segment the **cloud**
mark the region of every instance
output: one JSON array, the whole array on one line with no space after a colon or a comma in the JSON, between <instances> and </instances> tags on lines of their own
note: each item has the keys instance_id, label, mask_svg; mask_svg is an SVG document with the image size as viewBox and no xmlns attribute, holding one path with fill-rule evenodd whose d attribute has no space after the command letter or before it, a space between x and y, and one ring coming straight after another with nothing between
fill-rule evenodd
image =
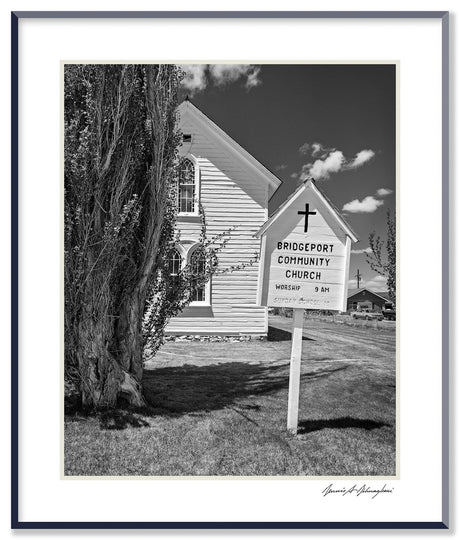
<instances>
[{"instance_id":1,"label":"cloud","mask_svg":"<svg viewBox=\"0 0 460 540\"><path fill-rule=\"evenodd\" d=\"M301 145L298 150L299 152L300 153L305 155L309 152L310 148L310 144L309 143L305 143Z\"/></svg>"},{"instance_id":2,"label":"cloud","mask_svg":"<svg viewBox=\"0 0 460 540\"><path fill-rule=\"evenodd\" d=\"M364 149L358 152L354 158L348 159L339 149L326 147L318 142L309 143L305 142L299 149L300 153L305 155L309 154L314 158L319 158L302 166L300 177L303 180L310 176L317 180L322 179L328 179L332 173L336 173L342 171L357 169L367 163L375 156L375 152L370 149Z\"/></svg>"},{"instance_id":3,"label":"cloud","mask_svg":"<svg viewBox=\"0 0 460 540\"><path fill-rule=\"evenodd\" d=\"M214 64L209 66L209 72L212 78L214 83L218 86L222 86L237 81L240 77L246 73L249 66L245 65L237 64Z\"/></svg>"},{"instance_id":4,"label":"cloud","mask_svg":"<svg viewBox=\"0 0 460 540\"><path fill-rule=\"evenodd\" d=\"M260 85L262 82L259 76L261 68L259 67L254 67L254 68L251 72L247 74L247 79L245 85L246 89L249 90L255 87Z\"/></svg>"},{"instance_id":5,"label":"cloud","mask_svg":"<svg viewBox=\"0 0 460 540\"><path fill-rule=\"evenodd\" d=\"M343 166L345 162L345 158L342 152L338 150L332 152L323 160L319 159L312 163L307 164L302 167L301 178L303 180L310 176L316 179L324 178L325 179L329 178L331 173L337 173Z\"/></svg>"},{"instance_id":6,"label":"cloud","mask_svg":"<svg viewBox=\"0 0 460 540\"><path fill-rule=\"evenodd\" d=\"M321 143L314 142L312 145L312 156L315 157L319 155L320 153L324 151L324 147L321 144Z\"/></svg>"},{"instance_id":7,"label":"cloud","mask_svg":"<svg viewBox=\"0 0 460 540\"><path fill-rule=\"evenodd\" d=\"M312 157L316 157L320 156L321 159L324 159L326 156L337 149L333 147L327 147L318 142L314 142L311 146L312 151L311 153Z\"/></svg>"},{"instance_id":8,"label":"cloud","mask_svg":"<svg viewBox=\"0 0 460 540\"><path fill-rule=\"evenodd\" d=\"M356 199L347 203L343 206L342 211L353 213L371 213L375 212L378 208L384 204L384 201L379 200L371 196L367 196L361 201Z\"/></svg>"},{"instance_id":9,"label":"cloud","mask_svg":"<svg viewBox=\"0 0 460 540\"><path fill-rule=\"evenodd\" d=\"M375 275L375 276L368 280L362 281L360 284L360 289L366 288L378 292L387 292L388 289L387 284L387 279L383 276L379 275ZM348 284L348 290L356 289L357 285L356 279L349 279Z\"/></svg>"},{"instance_id":10,"label":"cloud","mask_svg":"<svg viewBox=\"0 0 460 540\"><path fill-rule=\"evenodd\" d=\"M381 188L377 190L376 194L381 197L383 197L391 194L392 192L393 194L393 190L385 188Z\"/></svg>"},{"instance_id":11,"label":"cloud","mask_svg":"<svg viewBox=\"0 0 460 540\"><path fill-rule=\"evenodd\" d=\"M364 149L357 153L354 159L348 162L345 167L347 169L355 169L360 167L369 161L375 156L375 151L368 149Z\"/></svg>"},{"instance_id":12,"label":"cloud","mask_svg":"<svg viewBox=\"0 0 460 540\"><path fill-rule=\"evenodd\" d=\"M293 172L290 176L291 178L295 179L299 177L299 174L297 172Z\"/></svg>"},{"instance_id":13,"label":"cloud","mask_svg":"<svg viewBox=\"0 0 460 540\"><path fill-rule=\"evenodd\" d=\"M289 166L286 164L280 164L275 167L275 171L276 169L277 171L286 169Z\"/></svg>"},{"instance_id":14,"label":"cloud","mask_svg":"<svg viewBox=\"0 0 460 540\"><path fill-rule=\"evenodd\" d=\"M180 66L185 75L181 85L193 95L198 92L202 91L207 87L212 84L218 87L222 87L236 82L241 80L248 91L262 83L260 76L261 68L251 64L186 64Z\"/></svg>"},{"instance_id":15,"label":"cloud","mask_svg":"<svg viewBox=\"0 0 460 540\"><path fill-rule=\"evenodd\" d=\"M189 90L192 95L197 92L205 89L207 85L206 68L208 67L204 64L193 65L187 64L189 65L180 65L181 69L184 71L185 75L181 83L183 87L187 90Z\"/></svg>"},{"instance_id":16,"label":"cloud","mask_svg":"<svg viewBox=\"0 0 460 540\"><path fill-rule=\"evenodd\" d=\"M372 251L370 247L368 247L366 248L353 250L352 248L351 253L352 254L359 254L372 253Z\"/></svg>"},{"instance_id":17,"label":"cloud","mask_svg":"<svg viewBox=\"0 0 460 540\"><path fill-rule=\"evenodd\" d=\"M377 291L384 292L388 291L387 290L387 278L383 276L379 275L375 275L374 277L369 280L363 282L363 283L362 287Z\"/></svg>"},{"instance_id":18,"label":"cloud","mask_svg":"<svg viewBox=\"0 0 460 540\"><path fill-rule=\"evenodd\" d=\"M326 158L329 153L334 152L337 148L330 148L323 146L320 142L316 142L310 143L306 142L301 145L298 152L305 155L309 154L313 157L317 157Z\"/></svg>"},{"instance_id":19,"label":"cloud","mask_svg":"<svg viewBox=\"0 0 460 540\"><path fill-rule=\"evenodd\" d=\"M373 196L367 196L360 202L359 199L355 199L345 204L342 209L343 211L353 213L371 213L375 212L378 208L384 204L384 201ZM376 192L376 196L384 197L394 192L390 189L384 188L379 188ZM365 250L352 250L351 253L358 253L371 252Z\"/></svg>"}]
</instances>

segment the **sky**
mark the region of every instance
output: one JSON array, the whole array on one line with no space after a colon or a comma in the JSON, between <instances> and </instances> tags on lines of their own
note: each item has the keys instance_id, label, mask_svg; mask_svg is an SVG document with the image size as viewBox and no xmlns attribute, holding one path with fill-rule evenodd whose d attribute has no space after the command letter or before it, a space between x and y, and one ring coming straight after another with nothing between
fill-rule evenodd
<instances>
[{"instance_id":1,"label":"sky","mask_svg":"<svg viewBox=\"0 0 460 540\"><path fill-rule=\"evenodd\" d=\"M340 211L361 240L352 246L349 289L356 288L356 273L358 268L362 276L360 286L382 291L386 290L384 279L371 270L363 251L369 248L369 235L372 231L386 239L386 211L395 211L395 158L396 118L395 66L391 65L331 65L248 65L235 64L231 65L205 65L183 66L186 73L181 92L183 99L187 94L194 104L279 178L283 182L268 204L270 215L290 195L307 176L313 176L319 186Z\"/></svg>"}]
</instances>

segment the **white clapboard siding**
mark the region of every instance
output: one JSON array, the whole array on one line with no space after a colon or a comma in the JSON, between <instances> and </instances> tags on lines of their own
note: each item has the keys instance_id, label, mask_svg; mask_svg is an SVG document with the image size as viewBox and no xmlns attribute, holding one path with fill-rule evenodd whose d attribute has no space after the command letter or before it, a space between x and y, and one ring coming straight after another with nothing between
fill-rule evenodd
<instances>
[{"instance_id":1,"label":"white clapboard siding","mask_svg":"<svg viewBox=\"0 0 460 540\"><path fill-rule=\"evenodd\" d=\"M182 155L192 155L200 167L200 201L204 209L207 227L206 232L208 240L230 229L225 247L218 252L219 271L241 264L249 264L260 251L260 240L253 237L267 219L268 197L268 185L252 169L239 159L189 115L181 114L181 132L192 135L192 143L184 143L181 151ZM238 270L214 275L210 287L211 301L209 306L189 306L178 316L171 320L167 327L167 333L178 334L214 334L229 335L250 334L265 335L267 331L267 309L257 305L259 266L257 262ZM198 241L201 233L201 224L199 220L179 219L177 225L181 239Z\"/></svg>"}]
</instances>

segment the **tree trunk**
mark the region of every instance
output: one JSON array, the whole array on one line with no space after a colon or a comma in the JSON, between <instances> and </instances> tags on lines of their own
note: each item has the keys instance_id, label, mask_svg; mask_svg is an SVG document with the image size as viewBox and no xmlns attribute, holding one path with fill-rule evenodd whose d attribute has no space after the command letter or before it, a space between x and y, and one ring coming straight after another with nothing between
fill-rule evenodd
<instances>
[{"instance_id":1,"label":"tree trunk","mask_svg":"<svg viewBox=\"0 0 460 540\"><path fill-rule=\"evenodd\" d=\"M136 290L133 294L130 300L126 302L115 327L115 339L116 347L120 364L125 372L130 373L137 381L141 382L143 373L143 346L142 323L144 308L144 303L139 299L140 295Z\"/></svg>"},{"instance_id":2,"label":"tree trunk","mask_svg":"<svg viewBox=\"0 0 460 540\"><path fill-rule=\"evenodd\" d=\"M140 362L131 362L136 372L132 371L109 350L110 338L113 334L113 330L105 320L97 323L89 320L86 324L82 323L79 330L79 344L77 356L81 380L82 405L86 408L102 409L115 407L121 397L130 404L139 407L145 405L141 390L140 382L142 374L142 342L138 350L138 356Z\"/></svg>"}]
</instances>

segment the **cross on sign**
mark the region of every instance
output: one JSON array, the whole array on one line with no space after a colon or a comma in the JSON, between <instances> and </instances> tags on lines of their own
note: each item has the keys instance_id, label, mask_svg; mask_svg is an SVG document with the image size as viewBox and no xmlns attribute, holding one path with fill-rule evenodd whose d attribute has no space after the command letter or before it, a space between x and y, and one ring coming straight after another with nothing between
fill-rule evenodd
<instances>
[{"instance_id":1,"label":"cross on sign","mask_svg":"<svg viewBox=\"0 0 460 540\"><path fill-rule=\"evenodd\" d=\"M308 219L309 215L316 215L316 211L309 212L309 203L306 203L305 206L305 211L298 211L298 214L301 215L305 215L304 229L304 233L308 231Z\"/></svg>"}]
</instances>

